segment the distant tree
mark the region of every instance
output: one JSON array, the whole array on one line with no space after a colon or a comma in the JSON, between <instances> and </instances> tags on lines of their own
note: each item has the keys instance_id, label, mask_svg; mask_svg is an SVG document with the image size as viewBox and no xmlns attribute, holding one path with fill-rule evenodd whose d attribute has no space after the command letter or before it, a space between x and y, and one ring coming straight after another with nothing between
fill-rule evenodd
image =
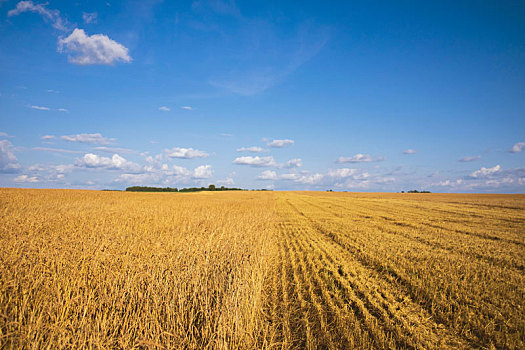
<instances>
[{"instance_id":1,"label":"distant tree","mask_svg":"<svg viewBox=\"0 0 525 350\"><path fill-rule=\"evenodd\" d=\"M210 184L208 188L209 191L215 191L216 189L215 185L214 184Z\"/></svg>"}]
</instances>

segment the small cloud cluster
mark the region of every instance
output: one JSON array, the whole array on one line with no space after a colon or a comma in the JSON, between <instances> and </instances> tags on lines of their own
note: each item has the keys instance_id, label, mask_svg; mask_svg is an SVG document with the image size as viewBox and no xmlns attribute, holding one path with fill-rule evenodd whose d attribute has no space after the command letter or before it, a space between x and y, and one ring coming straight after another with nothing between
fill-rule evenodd
<instances>
[{"instance_id":1,"label":"small cloud cluster","mask_svg":"<svg viewBox=\"0 0 525 350\"><path fill-rule=\"evenodd\" d=\"M267 144L268 147L277 148L282 148L288 146L290 146L294 144L294 140L288 139L281 139L283 140L277 139L275 139L268 143Z\"/></svg>"},{"instance_id":2,"label":"small cloud cluster","mask_svg":"<svg viewBox=\"0 0 525 350\"><path fill-rule=\"evenodd\" d=\"M406 155L416 154L417 152L417 150L412 149L408 149L402 152L402 153Z\"/></svg>"},{"instance_id":3,"label":"small cloud cluster","mask_svg":"<svg viewBox=\"0 0 525 350\"><path fill-rule=\"evenodd\" d=\"M30 106L28 106L32 109L44 111L49 111L53 110L52 108L44 106L32 105ZM56 108L58 109L53 109L60 112L68 112L70 111L64 108Z\"/></svg>"},{"instance_id":4,"label":"small cloud cluster","mask_svg":"<svg viewBox=\"0 0 525 350\"><path fill-rule=\"evenodd\" d=\"M344 157L342 156L337 159L336 162L337 163L341 164L346 163L360 163L375 162L382 161L385 159L382 157L373 158L368 154L363 154L359 153L355 155L350 157Z\"/></svg>"},{"instance_id":5,"label":"small cloud cluster","mask_svg":"<svg viewBox=\"0 0 525 350\"><path fill-rule=\"evenodd\" d=\"M102 168L112 170L123 170L127 172L139 172L143 169L139 165L133 162L128 161L124 158L118 154L114 154L111 158L107 157L102 157L92 153L86 153L83 157L76 160L74 165L79 167L94 168Z\"/></svg>"},{"instance_id":6,"label":"small cloud cluster","mask_svg":"<svg viewBox=\"0 0 525 350\"><path fill-rule=\"evenodd\" d=\"M256 156L255 157L249 156L243 156L245 157L240 157L236 158L233 162L233 164L242 165L248 165L254 167L272 167L277 166L277 164L274 159L273 156L262 157Z\"/></svg>"},{"instance_id":7,"label":"small cloud cluster","mask_svg":"<svg viewBox=\"0 0 525 350\"><path fill-rule=\"evenodd\" d=\"M236 149L237 152L245 152L260 153L265 151L266 150L261 147L256 146L253 146L249 147L241 147Z\"/></svg>"},{"instance_id":8,"label":"small cloud cluster","mask_svg":"<svg viewBox=\"0 0 525 350\"><path fill-rule=\"evenodd\" d=\"M176 147L171 149L165 149L164 151L168 157L173 158L188 159L199 158L208 157L208 153L196 149L190 148L184 148Z\"/></svg>"},{"instance_id":9,"label":"small cloud cluster","mask_svg":"<svg viewBox=\"0 0 525 350\"><path fill-rule=\"evenodd\" d=\"M71 135L67 135L61 136L61 139L70 142L74 142L94 144L106 145L114 143L115 139L113 138L108 138L104 137L99 133L87 134L86 132L81 134Z\"/></svg>"}]
</instances>

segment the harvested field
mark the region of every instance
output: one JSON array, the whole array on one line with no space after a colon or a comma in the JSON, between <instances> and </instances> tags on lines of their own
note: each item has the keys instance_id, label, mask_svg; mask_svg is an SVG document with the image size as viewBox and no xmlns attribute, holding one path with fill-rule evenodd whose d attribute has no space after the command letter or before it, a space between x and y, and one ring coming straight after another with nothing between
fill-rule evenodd
<instances>
[{"instance_id":1,"label":"harvested field","mask_svg":"<svg viewBox=\"0 0 525 350\"><path fill-rule=\"evenodd\" d=\"M164 193L129 193L62 190L28 190L0 189L0 348L165 348L368 349L525 348L525 195L409 194L294 192Z\"/></svg>"}]
</instances>

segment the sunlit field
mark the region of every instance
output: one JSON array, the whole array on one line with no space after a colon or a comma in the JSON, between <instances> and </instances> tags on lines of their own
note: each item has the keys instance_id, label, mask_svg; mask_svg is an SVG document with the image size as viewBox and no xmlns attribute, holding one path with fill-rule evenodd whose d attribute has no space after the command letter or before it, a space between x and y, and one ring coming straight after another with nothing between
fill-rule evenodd
<instances>
[{"instance_id":1,"label":"sunlit field","mask_svg":"<svg viewBox=\"0 0 525 350\"><path fill-rule=\"evenodd\" d=\"M312 349L355 349L525 348L525 195L408 194L301 192L257 192L145 193L50 190L0 189L0 348L54 348Z\"/></svg>"}]
</instances>

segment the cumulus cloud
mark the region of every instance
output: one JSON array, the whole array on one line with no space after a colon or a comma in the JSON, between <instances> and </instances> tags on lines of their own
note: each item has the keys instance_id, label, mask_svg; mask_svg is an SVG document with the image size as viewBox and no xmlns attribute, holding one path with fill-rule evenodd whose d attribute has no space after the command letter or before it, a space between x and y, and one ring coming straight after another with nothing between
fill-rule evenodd
<instances>
[{"instance_id":1,"label":"cumulus cloud","mask_svg":"<svg viewBox=\"0 0 525 350\"><path fill-rule=\"evenodd\" d=\"M525 142L519 142L515 144L514 144L512 148L508 151L511 153L518 153L522 152L522 151L525 147Z\"/></svg>"},{"instance_id":2,"label":"cumulus cloud","mask_svg":"<svg viewBox=\"0 0 525 350\"><path fill-rule=\"evenodd\" d=\"M248 156L243 156L245 157L240 157L236 158L233 162L234 164L243 165L247 165L255 167L270 167L277 166L273 157L272 156L264 157L254 156L256 157Z\"/></svg>"},{"instance_id":3,"label":"cumulus cloud","mask_svg":"<svg viewBox=\"0 0 525 350\"><path fill-rule=\"evenodd\" d=\"M282 148L294 144L294 140L288 139L278 140L280 139L276 139L274 140L273 140L266 145L269 147L278 148Z\"/></svg>"},{"instance_id":4,"label":"cumulus cloud","mask_svg":"<svg viewBox=\"0 0 525 350\"><path fill-rule=\"evenodd\" d=\"M20 175L14 178L14 182L19 183L36 183L40 182L38 178L35 176L24 175Z\"/></svg>"},{"instance_id":5,"label":"cumulus cloud","mask_svg":"<svg viewBox=\"0 0 525 350\"><path fill-rule=\"evenodd\" d=\"M417 152L417 150L412 149L408 149L404 151L401 153L408 155L412 154L416 154Z\"/></svg>"},{"instance_id":6,"label":"cumulus cloud","mask_svg":"<svg viewBox=\"0 0 525 350\"><path fill-rule=\"evenodd\" d=\"M87 153L81 158L75 160L75 166L79 167L94 168L103 168L111 170L123 170L129 172L140 172L141 168L138 164L128 161L124 158L117 154L114 154L111 158L107 157L102 157L92 153Z\"/></svg>"},{"instance_id":7,"label":"cumulus cloud","mask_svg":"<svg viewBox=\"0 0 525 350\"><path fill-rule=\"evenodd\" d=\"M84 23L88 24L97 22L98 14L97 12L90 12L92 13L87 12L83 12L82 16Z\"/></svg>"},{"instance_id":8,"label":"cumulus cloud","mask_svg":"<svg viewBox=\"0 0 525 350\"><path fill-rule=\"evenodd\" d=\"M67 135L61 136L61 139L70 142L74 142L85 143L105 145L112 144L115 140L114 138L110 138L104 137L99 133L88 134L86 133L81 133L83 134Z\"/></svg>"},{"instance_id":9,"label":"cumulus cloud","mask_svg":"<svg viewBox=\"0 0 525 350\"><path fill-rule=\"evenodd\" d=\"M481 159L481 156L479 155L475 156L467 156L460 159L459 158L459 162L470 162L475 161Z\"/></svg>"},{"instance_id":10,"label":"cumulus cloud","mask_svg":"<svg viewBox=\"0 0 525 350\"><path fill-rule=\"evenodd\" d=\"M49 9L45 6L48 4L36 4L32 1L20 1L17 5L15 9L8 11L8 17L13 17L25 12L32 12L37 13L45 19L43 20L50 22L52 26L56 29L63 31L68 31L67 25L67 21L61 18L58 10Z\"/></svg>"},{"instance_id":11,"label":"cumulus cloud","mask_svg":"<svg viewBox=\"0 0 525 350\"><path fill-rule=\"evenodd\" d=\"M11 142L7 140L0 140L0 173L12 173L16 172L21 168L16 157L12 151L13 146Z\"/></svg>"},{"instance_id":12,"label":"cumulus cloud","mask_svg":"<svg viewBox=\"0 0 525 350\"><path fill-rule=\"evenodd\" d=\"M30 105L30 108L38 110L43 110L48 111L51 109L48 107L40 106L36 105L32 105L31 107Z\"/></svg>"},{"instance_id":13,"label":"cumulus cloud","mask_svg":"<svg viewBox=\"0 0 525 350\"><path fill-rule=\"evenodd\" d=\"M266 150L262 148L257 146L253 146L249 147L241 147L236 149L237 152L245 152L260 153L265 151Z\"/></svg>"},{"instance_id":14,"label":"cumulus cloud","mask_svg":"<svg viewBox=\"0 0 525 350\"><path fill-rule=\"evenodd\" d=\"M355 163L370 162L381 161L385 159L382 157L378 157L374 159L368 154L362 154L360 153L350 157L344 157L342 156L337 159L336 162L341 164L344 163Z\"/></svg>"},{"instance_id":15,"label":"cumulus cloud","mask_svg":"<svg viewBox=\"0 0 525 350\"><path fill-rule=\"evenodd\" d=\"M293 158L295 159L291 159L286 162L286 167L290 168L297 167L301 167L302 165L302 159L298 158Z\"/></svg>"},{"instance_id":16,"label":"cumulus cloud","mask_svg":"<svg viewBox=\"0 0 525 350\"><path fill-rule=\"evenodd\" d=\"M213 175L212 166L210 165L201 165L194 169L193 174L193 178L198 179L204 179L211 178Z\"/></svg>"},{"instance_id":17,"label":"cumulus cloud","mask_svg":"<svg viewBox=\"0 0 525 350\"><path fill-rule=\"evenodd\" d=\"M123 62L128 63L132 60L128 53L128 49L123 45L111 39L107 35L101 34L96 34L89 36L81 29L76 28L68 37L59 39L58 44L58 52L67 52L69 62L80 65L92 65L96 64L107 65L112 65L117 62Z\"/></svg>"},{"instance_id":18,"label":"cumulus cloud","mask_svg":"<svg viewBox=\"0 0 525 350\"><path fill-rule=\"evenodd\" d=\"M165 149L164 151L167 155L168 157L173 158L190 159L197 158L208 157L208 153L196 149L190 148L184 148L176 147L172 149Z\"/></svg>"},{"instance_id":19,"label":"cumulus cloud","mask_svg":"<svg viewBox=\"0 0 525 350\"><path fill-rule=\"evenodd\" d=\"M501 167L500 165L496 165L495 167L489 168L482 167L481 169L475 171L470 174L471 177L476 178L485 177L493 175L501 171Z\"/></svg>"},{"instance_id":20,"label":"cumulus cloud","mask_svg":"<svg viewBox=\"0 0 525 350\"><path fill-rule=\"evenodd\" d=\"M270 170L266 170L262 172L258 177L259 180L277 180L278 178L277 173L274 171Z\"/></svg>"},{"instance_id":21,"label":"cumulus cloud","mask_svg":"<svg viewBox=\"0 0 525 350\"><path fill-rule=\"evenodd\" d=\"M167 112L170 111L170 108L166 106L161 106L160 108L159 106L159 110Z\"/></svg>"}]
</instances>

